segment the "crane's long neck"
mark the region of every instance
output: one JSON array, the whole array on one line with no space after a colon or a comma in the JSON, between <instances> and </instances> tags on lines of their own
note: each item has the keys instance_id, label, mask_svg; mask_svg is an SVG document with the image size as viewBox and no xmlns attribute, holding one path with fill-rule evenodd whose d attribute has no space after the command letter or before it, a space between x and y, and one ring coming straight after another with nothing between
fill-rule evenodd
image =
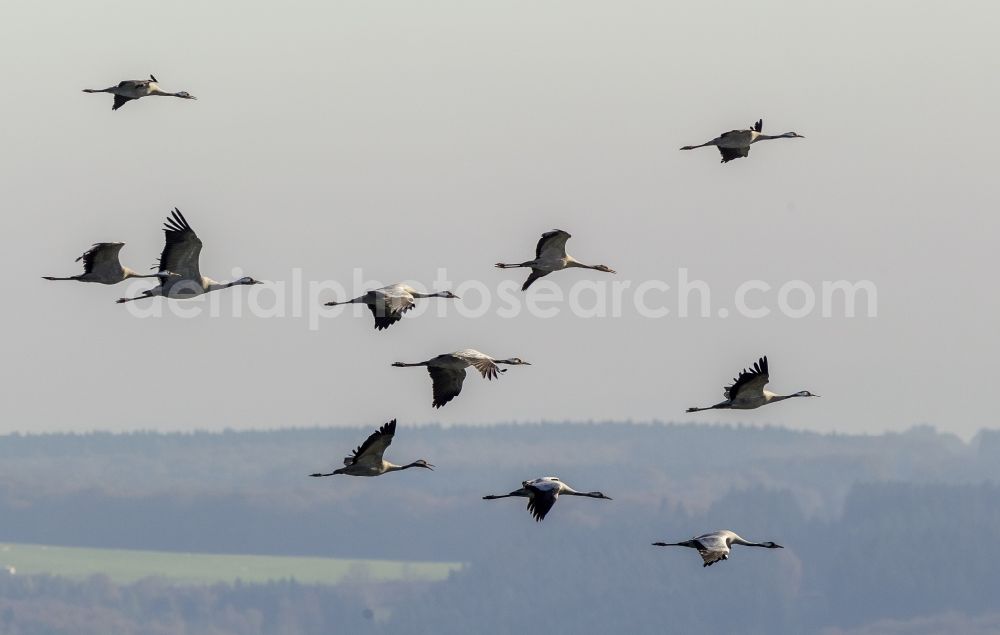
<instances>
[{"instance_id":1,"label":"crane's long neck","mask_svg":"<svg viewBox=\"0 0 1000 635\"><path fill-rule=\"evenodd\" d=\"M591 269L595 270L601 267L598 265L589 265L578 261L574 259L570 256L567 256L567 260L566 265L567 268L580 268Z\"/></svg>"},{"instance_id":2,"label":"crane's long neck","mask_svg":"<svg viewBox=\"0 0 1000 635\"><path fill-rule=\"evenodd\" d=\"M736 544L745 546L760 547L768 547L769 545L762 543L747 541L741 537L737 536L730 540L731 544Z\"/></svg>"},{"instance_id":3,"label":"crane's long neck","mask_svg":"<svg viewBox=\"0 0 1000 635\"><path fill-rule=\"evenodd\" d=\"M207 280L207 284L203 284L204 292L210 292L228 288L235 286L246 285L253 284L242 279L220 283L211 280Z\"/></svg>"},{"instance_id":4,"label":"crane's long neck","mask_svg":"<svg viewBox=\"0 0 1000 635\"><path fill-rule=\"evenodd\" d=\"M763 140L770 140L788 138L795 138L797 135L793 132L787 132L782 134L778 135L756 134L753 139L751 143Z\"/></svg>"},{"instance_id":5,"label":"crane's long neck","mask_svg":"<svg viewBox=\"0 0 1000 635\"><path fill-rule=\"evenodd\" d=\"M205 292L210 292L228 288L234 286L239 283L234 281L222 282L209 281L208 283L203 286Z\"/></svg>"},{"instance_id":6,"label":"crane's long neck","mask_svg":"<svg viewBox=\"0 0 1000 635\"><path fill-rule=\"evenodd\" d=\"M410 291L410 295L416 298L444 298L448 297L446 292L423 293L416 291Z\"/></svg>"},{"instance_id":7,"label":"crane's long neck","mask_svg":"<svg viewBox=\"0 0 1000 635\"><path fill-rule=\"evenodd\" d=\"M580 492L576 491L569 487L564 485L563 489L560 491L560 495L578 496L587 497L598 498L602 498L605 496L600 492Z\"/></svg>"},{"instance_id":8,"label":"crane's long neck","mask_svg":"<svg viewBox=\"0 0 1000 635\"><path fill-rule=\"evenodd\" d=\"M114 93L117 86L113 87L102 89L83 89L83 92L88 93Z\"/></svg>"},{"instance_id":9,"label":"crane's long neck","mask_svg":"<svg viewBox=\"0 0 1000 635\"><path fill-rule=\"evenodd\" d=\"M81 280L79 276L62 277L46 276L41 277L46 280L57 281L76 281Z\"/></svg>"},{"instance_id":10,"label":"crane's long neck","mask_svg":"<svg viewBox=\"0 0 1000 635\"><path fill-rule=\"evenodd\" d=\"M423 362L412 363L400 362L394 362L392 365L395 367L412 367L427 366L429 361L425 361Z\"/></svg>"},{"instance_id":11,"label":"crane's long neck","mask_svg":"<svg viewBox=\"0 0 1000 635\"><path fill-rule=\"evenodd\" d=\"M399 471L411 468L420 466L418 462L413 462L409 464L403 465L396 465L385 461L385 467L384 472L390 472Z\"/></svg>"},{"instance_id":12,"label":"crane's long neck","mask_svg":"<svg viewBox=\"0 0 1000 635\"><path fill-rule=\"evenodd\" d=\"M136 278L162 278L164 274L162 272L158 272L150 274L141 274L137 272L126 267L123 267L123 279Z\"/></svg>"},{"instance_id":13,"label":"crane's long neck","mask_svg":"<svg viewBox=\"0 0 1000 635\"><path fill-rule=\"evenodd\" d=\"M182 94L164 91L158 87L152 87L149 93L150 96L161 96L182 97Z\"/></svg>"},{"instance_id":14,"label":"crane's long neck","mask_svg":"<svg viewBox=\"0 0 1000 635\"><path fill-rule=\"evenodd\" d=\"M779 395L771 393L765 391L765 396L767 399L768 403L775 402L797 397L802 397L807 396L801 393L788 394L786 395Z\"/></svg>"}]
</instances>

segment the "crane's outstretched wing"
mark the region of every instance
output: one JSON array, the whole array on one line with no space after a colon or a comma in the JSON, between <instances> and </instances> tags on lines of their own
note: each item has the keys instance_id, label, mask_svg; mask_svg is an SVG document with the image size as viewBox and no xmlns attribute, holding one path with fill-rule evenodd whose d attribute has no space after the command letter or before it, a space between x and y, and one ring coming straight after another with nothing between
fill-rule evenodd
<instances>
[{"instance_id":1,"label":"crane's outstretched wing","mask_svg":"<svg viewBox=\"0 0 1000 635\"><path fill-rule=\"evenodd\" d=\"M452 369L433 366L428 366L428 371L432 379L433 393L433 408L440 408L459 395L466 375L465 369Z\"/></svg>"},{"instance_id":2,"label":"crane's outstretched wing","mask_svg":"<svg viewBox=\"0 0 1000 635\"><path fill-rule=\"evenodd\" d=\"M353 452L352 456L345 457L344 462L345 466L360 464L380 465L386 448L391 444L396 428L396 420L392 419L373 433Z\"/></svg>"},{"instance_id":3,"label":"crane's outstretched wing","mask_svg":"<svg viewBox=\"0 0 1000 635\"><path fill-rule=\"evenodd\" d=\"M558 229L543 233L536 246L536 259L548 258L552 259L566 257L565 247L566 243L571 236L568 232Z\"/></svg>"},{"instance_id":4,"label":"crane's outstretched wing","mask_svg":"<svg viewBox=\"0 0 1000 635\"><path fill-rule=\"evenodd\" d=\"M530 287L533 282L542 277L549 274L549 272L538 269L533 268L531 273L522 286L522 291L526 291L528 287Z\"/></svg>"},{"instance_id":5,"label":"crane's outstretched wing","mask_svg":"<svg viewBox=\"0 0 1000 635\"><path fill-rule=\"evenodd\" d=\"M382 291L376 294L375 302L368 305L374 317L376 330L383 330L399 321L404 313L414 308L414 300L409 294L393 294Z\"/></svg>"},{"instance_id":6,"label":"crane's outstretched wing","mask_svg":"<svg viewBox=\"0 0 1000 635\"><path fill-rule=\"evenodd\" d=\"M101 272L102 270L109 269L113 271L120 271L121 267L119 259L119 253L125 243L119 242L107 242L105 243L96 243L76 260L78 262L82 260L85 273Z\"/></svg>"},{"instance_id":7,"label":"crane's outstretched wing","mask_svg":"<svg viewBox=\"0 0 1000 635\"><path fill-rule=\"evenodd\" d=\"M724 547L726 548L709 550L705 549L699 549L698 552L703 561L703 567L707 567L717 562L728 559L730 551L728 547Z\"/></svg>"},{"instance_id":8,"label":"crane's outstretched wing","mask_svg":"<svg viewBox=\"0 0 1000 635\"><path fill-rule=\"evenodd\" d=\"M134 100L134 98L119 95L115 95L112 108L113 111L118 109L122 106L129 101Z\"/></svg>"},{"instance_id":9,"label":"crane's outstretched wing","mask_svg":"<svg viewBox=\"0 0 1000 635\"><path fill-rule=\"evenodd\" d=\"M763 392L763 388L769 382L768 363L765 355L749 369L745 369L734 379L732 384L724 389L724 396L731 401L738 401L742 395L754 394L756 396L760 396Z\"/></svg>"},{"instance_id":10,"label":"crane's outstretched wing","mask_svg":"<svg viewBox=\"0 0 1000 635\"><path fill-rule=\"evenodd\" d=\"M703 567L707 567L722 560L728 559L730 548L729 544L725 537L717 533L712 533L699 536L690 542L696 543L698 552L703 560Z\"/></svg>"},{"instance_id":11,"label":"crane's outstretched wing","mask_svg":"<svg viewBox=\"0 0 1000 635\"><path fill-rule=\"evenodd\" d=\"M490 359L483 357L481 358L477 357L475 358L466 358L470 363L470 365L480 372L483 378L491 380L497 377L499 372L505 372L505 369L501 369Z\"/></svg>"},{"instance_id":12,"label":"crane's outstretched wing","mask_svg":"<svg viewBox=\"0 0 1000 635\"><path fill-rule=\"evenodd\" d=\"M728 148L720 147L718 148L722 157L722 163L725 163L735 159L748 156L750 150L749 146L744 146L746 147Z\"/></svg>"},{"instance_id":13,"label":"crane's outstretched wing","mask_svg":"<svg viewBox=\"0 0 1000 635\"><path fill-rule=\"evenodd\" d=\"M136 89L149 86L150 80L122 80L118 85L119 88L129 88Z\"/></svg>"},{"instance_id":14,"label":"crane's outstretched wing","mask_svg":"<svg viewBox=\"0 0 1000 635\"><path fill-rule=\"evenodd\" d=\"M200 281L199 259L202 243L179 210L175 208L167 220L164 227L165 237L165 245L158 262L158 267L161 272L168 271L178 274L187 279Z\"/></svg>"},{"instance_id":15,"label":"crane's outstretched wing","mask_svg":"<svg viewBox=\"0 0 1000 635\"><path fill-rule=\"evenodd\" d=\"M549 511L551 510L558 498L559 489L555 487L547 488L541 488L537 485L530 483L526 483L524 487L530 494L527 506L528 512L535 518L536 522L543 520Z\"/></svg>"}]
</instances>

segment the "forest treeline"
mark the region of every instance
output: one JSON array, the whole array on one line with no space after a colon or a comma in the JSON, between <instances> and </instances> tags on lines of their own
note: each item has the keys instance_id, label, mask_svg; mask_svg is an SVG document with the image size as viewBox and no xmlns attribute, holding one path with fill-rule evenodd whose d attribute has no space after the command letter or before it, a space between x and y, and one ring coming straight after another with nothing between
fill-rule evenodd
<instances>
[{"instance_id":1,"label":"forest treeline","mask_svg":"<svg viewBox=\"0 0 1000 635\"><path fill-rule=\"evenodd\" d=\"M880 436L823 435L772 428L608 423L575 426L568 436L563 425L401 428L389 453L401 461L424 457L439 466L437 471L404 472L375 479L309 479L307 473L335 464L364 432L356 428L233 433L9 436L0 438L0 541L163 550L460 561L467 565L445 582L380 584L361 579L326 588L284 583L182 587L151 581L121 586L102 578L80 581L9 576L0 585L0 630L6 614L20 629L0 633L85 633L42 622L72 612L77 622L119 620L120 627L92 632L130 632L128 624L156 619L162 633L327 633L334 632L489 633L528 632L575 633L628 629L633 632L764 633L908 633L996 631L995 591L1000 579L988 551L1000 538L1000 433L984 431L969 443L926 427ZM521 479L555 473L580 489L601 489L615 500L561 499L544 523L534 523L518 500L482 501L482 494L516 489ZM694 551L651 547L655 540L677 540L718 528L732 528L750 539L779 541L785 550L737 549L730 560L704 570ZM24 630L32 614L41 630Z\"/></svg>"}]
</instances>

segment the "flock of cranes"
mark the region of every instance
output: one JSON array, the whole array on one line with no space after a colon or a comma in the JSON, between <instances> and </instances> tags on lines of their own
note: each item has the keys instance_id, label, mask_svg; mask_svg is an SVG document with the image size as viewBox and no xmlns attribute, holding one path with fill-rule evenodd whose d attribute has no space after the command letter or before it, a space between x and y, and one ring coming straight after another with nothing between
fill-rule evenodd
<instances>
[{"instance_id":1,"label":"flock of cranes","mask_svg":"<svg viewBox=\"0 0 1000 635\"><path fill-rule=\"evenodd\" d=\"M83 261L84 273L68 277L43 276L47 279L115 284L131 278L157 278L158 284L135 297L117 299L118 304L159 296L170 299L184 299L239 285L261 284L249 276L221 283L201 274L199 263L202 242L178 208L173 209L164 225L165 243L154 274L141 274L120 264L119 255L124 242L98 243L76 260ZM483 378L491 381L507 371L506 366L531 365L518 357L497 359L473 349L464 349L415 363L393 362L394 367L426 367L432 382L432 407L441 408L460 394L469 367L474 368ZM312 473L312 478L340 475L372 477L412 468L433 470L434 466L423 458L401 466L383 459L398 426L394 418L375 431L343 461L344 466L326 473ZM453 292L422 293L401 282L369 291L354 299L326 302L326 306L363 303L371 310L376 331L386 330L412 309L416 300L428 298L459 299ZM687 413L715 409L752 409L789 398L818 396L806 391L781 396L763 389L769 380L768 359L762 356L752 367L741 372L724 391L725 401L705 408L688 408ZM614 270L604 264L590 265L582 263L565 252L570 233L558 229L543 233L536 246L534 259L518 263L496 263L497 268L529 268L531 272L521 288L525 292L537 279L566 268L583 268L614 274ZM509 493L485 495L482 499L527 498L527 510L537 522L544 519L561 495L612 500L601 491L579 492L553 475L524 481L520 488ZM705 567L728 558L732 545L783 548L774 542L749 542L730 530L722 530L675 543L655 542L655 546L681 546L697 549ZM762 134L763 123L760 119L750 129L729 131L703 144L681 147L683 151L712 145L719 149L723 163L749 155L750 146L760 140L803 137L793 131L775 136ZM185 91L173 93L161 90L154 75L147 80L126 80L106 89L84 89L88 93L109 93L114 95L113 111L130 101L149 96L169 96L185 99L196 99Z\"/></svg>"}]
</instances>

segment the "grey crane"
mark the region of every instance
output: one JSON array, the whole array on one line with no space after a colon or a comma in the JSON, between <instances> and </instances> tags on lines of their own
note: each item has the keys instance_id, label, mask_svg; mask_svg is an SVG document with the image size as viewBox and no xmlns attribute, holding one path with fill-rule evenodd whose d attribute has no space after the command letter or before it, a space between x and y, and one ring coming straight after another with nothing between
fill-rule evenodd
<instances>
[{"instance_id":1,"label":"grey crane","mask_svg":"<svg viewBox=\"0 0 1000 635\"><path fill-rule=\"evenodd\" d=\"M369 291L359 297L344 301L333 301L325 303L325 306L334 306L348 304L366 304L374 316L374 325L376 330L383 330L401 320L404 313L413 308L415 299L424 298L439 298L458 299L457 295L449 291L445 291L433 293L423 293L401 282Z\"/></svg>"},{"instance_id":2,"label":"grey crane","mask_svg":"<svg viewBox=\"0 0 1000 635\"><path fill-rule=\"evenodd\" d=\"M804 136L794 132L788 132L778 135L766 135L762 133L763 122L760 118L751 128L743 130L733 130L724 133L718 137L702 144L685 146L680 150L690 150L708 146L716 146L722 155L721 163L725 163L738 158L748 157L751 145L759 141L790 138L804 138Z\"/></svg>"},{"instance_id":3,"label":"grey crane","mask_svg":"<svg viewBox=\"0 0 1000 635\"><path fill-rule=\"evenodd\" d=\"M754 409L772 403L795 397L819 397L805 390L787 395L779 395L763 389L769 380L769 373L767 357L763 356L749 369L745 369L734 379L732 384L724 388L725 401L706 407L694 407L686 409L688 413L696 412L713 409Z\"/></svg>"},{"instance_id":4,"label":"grey crane","mask_svg":"<svg viewBox=\"0 0 1000 635\"><path fill-rule=\"evenodd\" d=\"M598 491L590 492L579 492L562 482L558 477L548 476L527 481L523 481L520 489L501 495L487 495L482 498L486 500L493 500L511 497L521 497L528 498L527 510L537 522L542 521L561 495L568 496L577 496L611 500L612 498Z\"/></svg>"},{"instance_id":5,"label":"grey crane","mask_svg":"<svg viewBox=\"0 0 1000 635\"><path fill-rule=\"evenodd\" d=\"M103 242L96 243L75 261L83 261L84 273L73 276L65 277L43 276L43 279L60 281L67 280L104 284L109 285L116 284L130 278L158 278L162 280L177 275L167 271L159 271L152 274L144 275L121 265L119 255L124 243L120 242Z\"/></svg>"},{"instance_id":6,"label":"grey crane","mask_svg":"<svg viewBox=\"0 0 1000 635\"><path fill-rule=\"evenodd\" d=\"M82 89L86 93L109 93L114 95L112 110L117 110L129 101L136 100L148 96L168 96L191 100L198 99L185 91L175 92L167 92L160 88L155 77L150 75L148 80L123 80L116 85L102 89Z\"/></svg>"},{"instance_id":7,"label":"grey crane","mask_svg":"<svg viewBox=\"0 0 1000 635\"><path fill-rule=\"evenodd\" d=\"M228 282L218 282L200 274L199 261L202 243L179 210L175 208L164 225L165 245L160 257L158 267L160 272L171 272L178 275L162 278L159 286L144 291L138 296L130 298L120 298L116 302L123 303L145 298L160 296L179 299L190 298L214 291L240 285L253 285L261 283L250 277L244 277Z\"/></svg>"},{"instance_id":8,"label":"grey crane","mask_svg":"<svg viewBox=\"0 0 1000 635\"><path fill-rule=\"evenodd\" d=\"M391 444L395 434L397 422L393 419L371 434L352 454L344 459L344 466L329 473L313 473L310 477L322 477L342 474L354 476L377 476L390 472L403 470L415 467L419 467L433 470L433 465L422 459L413 462L405 465L396 465L383 459L383 455L387 447Z\"/></svg>"},{"instance_id":9,"label":"grey crane","mask_svg":"<svg viewBox=\"0 0 1000 635\"><path fill-rule=\"evenodd\" d=\"M728 559L730 554L732 545L740 545L773 549L779 549L784 547L773 542L751 542L744 539L734 532L727 530L720 530L715 532L705 534L689 540L675 543L655 542L653 546L679 546L693 548L697 550L703 561L703 567L707 567L717 562Z\"/></svg>"},{"instance_id":10,"label":"grey crane","mask_svg":"<svg viewBox=\"0 0 1000 635\"><path fill-rule=\"evenodd\" d=\"M536 246L535 259L519 263L496 263L496 268L531 268L531 273L522 286L524 292L536 280L553 272L569 268L585 268L610 273L617 273L607 266L602 264L596 265L587 265L576 260L566 252L566 243L571 236L568 232L558 229L543 233Z\"/></svg>"},{"instance_id":11,"label":"grey crane","mask_svg":"<svg viewBox=\"0 0 1000 635\"><path fill-rule=\"evenodd\" d=\"M466 368L472 366L486 379L491 380L507 370L498 368L498 364L515 365L531 365L517 357L499 360L473 349L466 349L455 352L439 355L427 361L415 363L393 362L392 367L409 367L426 366L431 377L433 390L433 408L440 408L460 394L466 374Z\"/></svg>"}]
</instances>

